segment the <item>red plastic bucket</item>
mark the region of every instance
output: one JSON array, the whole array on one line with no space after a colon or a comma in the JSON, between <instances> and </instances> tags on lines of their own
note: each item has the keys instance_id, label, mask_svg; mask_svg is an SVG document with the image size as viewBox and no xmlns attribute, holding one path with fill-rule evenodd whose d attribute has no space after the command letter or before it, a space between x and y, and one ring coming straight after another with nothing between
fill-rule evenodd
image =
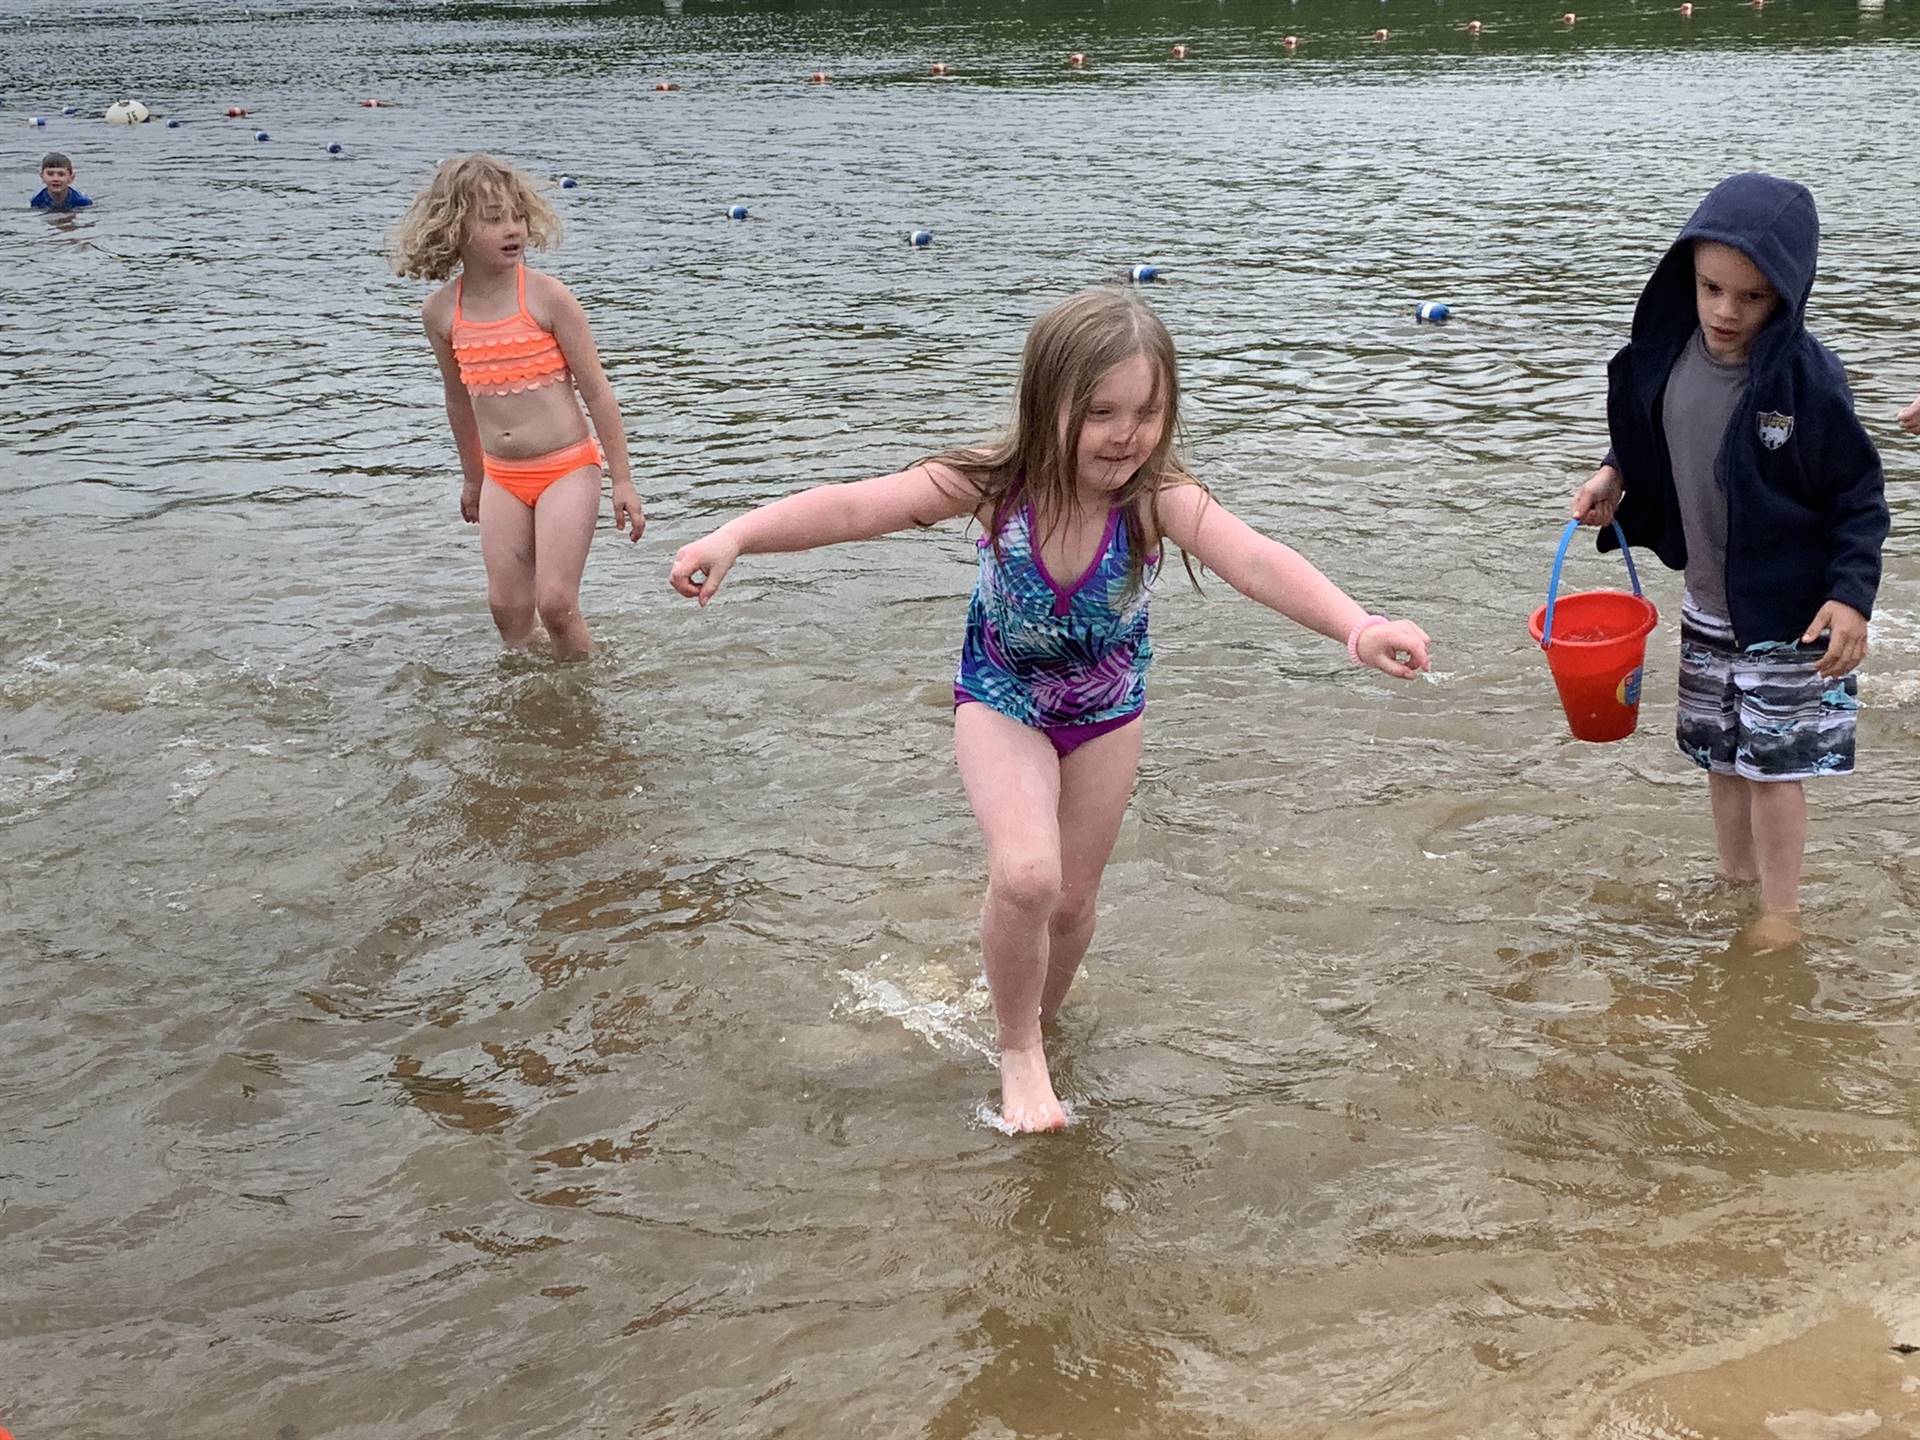
<instances>
[{"instance_id":1,"label":"red plastic bucket","mask_svg":"<svg viewBox=\"0 0 1920 1440\"><path fill-rule=\"evenodd\" d=\"M1627 738L1636 728L1644 667L1646 640L1659 621L1657 608L1644 595L1623 533L1615 526L1634 592L1604 590L1558 597L1558 586L1565 555L1580 522L1569 521L1554 561L1547 601L1531 616L1530 631L1545 652L1573 737L1587 742L1609 742Z\"/></svg>"}]
</instances>

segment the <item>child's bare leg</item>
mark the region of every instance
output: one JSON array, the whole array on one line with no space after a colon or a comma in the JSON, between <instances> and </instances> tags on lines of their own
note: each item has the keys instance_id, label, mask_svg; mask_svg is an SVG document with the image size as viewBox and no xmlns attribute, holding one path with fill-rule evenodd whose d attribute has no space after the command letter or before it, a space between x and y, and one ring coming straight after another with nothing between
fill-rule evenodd
<instances>
[{"instance_id":1,"label":"child's bare leg","mask_svg":"<svg viewBox=\"0 0 1920 1440\"><path fill-rule=\"evenodd\" d=\"M491 613L504 643L511 648L522 649L532 645L536 634L534 543L534 511L492 481L486 481L481 490L479 522Z\"/></svg>"},{"instance_id":2,"label":"child's bare leg","mask_svg":"<svg viewBox=\"0 0 1920 1440\"><path fill-rule=\"evenodd\" d=\"M1016 1131L1052 1130L1065 1125L1065 1114L1052 1087L1040 1034L1040 1001L1045 980L1049 922L1061 895L1061 856L1057 817L1060 795L1060 764L1045 736L979 703L960 704L955 715L955 751L964 784L988 851L989 883L981 919L983 959L995 1013L999 1044L1003 1118Z\"/></svg>"},{"instance_id":3,"label":"child's bare leg","mask_svg":"<svg viewBox=\"0 0 1920 1440\"><path fill-rule=\"evenodd\" d=\"M1799 909L1799 894L1808 824L1804 785L1798 781L1750 782L1753 844L1757 858L1763 912L1775 916L1795 914Z\"/></svg>"},{"instance_id":4,"label":"child's bare leg","mask_svg":"<svg viewBox=\"0 0 1920 1440\"><path fill-rule=\"evenodd\" d=\"M1040 1003L1042 1021L1050 1021L1059 1012L1095 930L1098 888L1129 802L1141 755L1143 722L1137 720L1079 746L1060 762L1061 793L1058 810L1062 865L1062 894L1050 921L1046 980Z\"/></svg>"},{"instance_id":5,"label":"child's bare leg","mask_svg":"<svg viewBox=\"0 0 1920 1440\"><path fill-rule=\"evenodd\" d=\"M1750 883L1760 876L1760 871L1755 849L1752 798L1754 783L1735 775L1711 773L1709 777L1711 806L1716 835L1720 874L1729 879Z\"/></svg>"},{"instance_id":6,"label":"child's bare leg","mask_svg":"<svg viewBox=\"0 0 1920 1440\"><path fill-rule=\"evenodd\" d=\"M585 564L597 521L601 497L599 468L589 467L575 471L552 484L540 495L534 509L535 541L535 604L542 623L551 635L557 658L574 659L586 656L592 648L592 638L579 608L579 592Z\"/></svg>"}]
</instances>

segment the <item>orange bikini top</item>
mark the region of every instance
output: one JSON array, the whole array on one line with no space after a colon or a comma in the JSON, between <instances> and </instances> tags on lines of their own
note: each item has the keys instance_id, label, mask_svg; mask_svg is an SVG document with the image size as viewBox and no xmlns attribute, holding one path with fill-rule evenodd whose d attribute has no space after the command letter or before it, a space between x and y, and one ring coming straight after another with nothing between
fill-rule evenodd
<instances>
[{"instance_id":1,"label":"orange bikini top","mask_svg":"<svg viewBox=\"0 0 1920 1440\"><path fill-rule=\"evenodd\" d=\"M464 319L461 308L464 275L455 281L455 312L450 338L462 381L473 394L496 396L534 390L569 379L569 368L556 338L526 310L524 265L517 267L518 312L501 320L477 322Z\"/></svg>"}]
</instances>

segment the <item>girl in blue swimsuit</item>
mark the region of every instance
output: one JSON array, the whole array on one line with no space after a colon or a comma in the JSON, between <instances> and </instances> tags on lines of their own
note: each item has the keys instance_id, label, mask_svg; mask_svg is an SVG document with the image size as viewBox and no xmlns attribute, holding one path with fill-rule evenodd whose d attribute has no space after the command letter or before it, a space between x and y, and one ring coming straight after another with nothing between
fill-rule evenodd
<instances>
[{"instance_id":1,"label":"girl in blue swimsuit","mask_svg":"<svg viewBox=\"0 0 1920 1440\"><path fill-rule=\"evenodd\" d=\"M750 511L678 550L670 577L677 591L706 605L740 555L804 550L967 516L978 522L980 563L955 682L955 748L961 776L986 844L989 882L981 920L983 958L998 1027L1003 1119L1016 1131L1051 1130L1066 1123L1043 1053L1042 1025L1059 1010L1093 934L1098 886L1129 800L1140 756L1147 667L1149 594L1168 539L1245 595L1346 646L1355 661L1404 679L1427 667L1427 635L1411 622L1370 615L1295 551L1252 530L1213 499L1174 453L1179 394L1172 340L1151 307L1129 293L1101 289L1076 295L1042 316L1027 337L1012 429L997 445L944 452L901 472L854 483L817 486Z\"/></svg>"}]
</instances>

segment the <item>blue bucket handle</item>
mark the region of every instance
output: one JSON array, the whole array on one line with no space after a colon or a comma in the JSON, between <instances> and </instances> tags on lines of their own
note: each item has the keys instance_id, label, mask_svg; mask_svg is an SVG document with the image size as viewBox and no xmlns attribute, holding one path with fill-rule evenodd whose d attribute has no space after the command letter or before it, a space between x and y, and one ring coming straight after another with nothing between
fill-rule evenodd
<instances>
[{"instance_id":1,"label":"blue bucket handle","mask_svg":"<svg viewBox=\"0 0 1920 1440\"><path fill-rule=\"evenodd\" d=\"M1581 522L1576 519L1568 521L1558 545L1551 572L1541 643L1543 649L1551 646L1555 605L1564 561L1573 538L1581 527ZM1619 543L1620 552L1625 560L1634 595L1643 596L1641 584L1624 532L1616 519L1611 526Z\"/></svg>"}]
</instances>

